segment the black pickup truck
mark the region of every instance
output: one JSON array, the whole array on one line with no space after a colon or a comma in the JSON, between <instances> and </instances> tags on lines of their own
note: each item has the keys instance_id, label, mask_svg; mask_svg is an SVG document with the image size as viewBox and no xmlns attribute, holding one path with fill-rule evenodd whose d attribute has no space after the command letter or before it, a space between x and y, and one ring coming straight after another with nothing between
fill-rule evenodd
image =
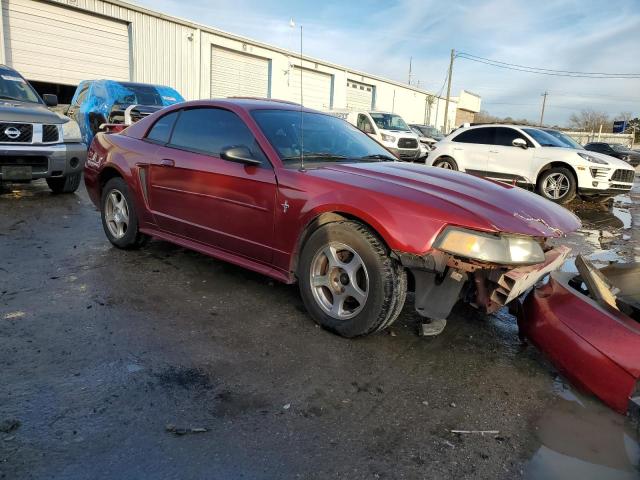
<instances>
[{"instance_id":1,"label":"black pickup truck","mask_svg":"<svg viewBox=\"0 0 640 480\"><path fill-rule=\"evenodd\" d=\"M16 71L4 65L0 65L0 183L22 183L41 178L45 178L50 189L55 193L72 193L79 187L86 156L87 147L82 141L79 127L75 121L48 109L57 105L57 97L53 95L45 95L41 98L31 85Z\"/></svg>"}]
</instances>

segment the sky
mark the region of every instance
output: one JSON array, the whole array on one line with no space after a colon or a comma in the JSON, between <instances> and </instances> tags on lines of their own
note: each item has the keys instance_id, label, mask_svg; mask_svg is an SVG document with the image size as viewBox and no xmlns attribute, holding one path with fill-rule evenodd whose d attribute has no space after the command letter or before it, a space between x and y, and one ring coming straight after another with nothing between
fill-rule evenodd
<instances>
[{"instance_id":1,"label":"sky","mask_svg":"<svg viewBox=\"0 0 640 480\"><path fill-rule=\"evenodd\" d=\"M143 6L283 48L299 50L298 32L288 26L290 18L303 27L303 51L307 55L402 82L408 79L409 59L413 58L413 83L438 94L443 87L451 49L503 62L557 70L617 73L640 73L640 0L593 1L589 0L525 0L447 1L439 0L359 1L331 0L318 1L220 0L132 0ZM464 89L482 95L482 109L496 116L539 120L543 92L548 91L545 119L546 124L567 125L570 114L589 108L608 113L612 118L621 112L630 112L640 117L640 79L588 79L548 76L506 70L456 57L452 79L452 96Z\"/></svg>"}]
</instances>

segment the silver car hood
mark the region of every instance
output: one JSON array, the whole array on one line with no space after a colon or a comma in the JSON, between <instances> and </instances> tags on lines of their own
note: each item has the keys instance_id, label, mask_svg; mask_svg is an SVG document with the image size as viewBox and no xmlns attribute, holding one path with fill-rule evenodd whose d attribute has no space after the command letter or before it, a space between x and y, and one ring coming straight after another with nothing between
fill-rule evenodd
<instances>
[{"instance_id":1,"label":"silver car hood","mask_svg":"<svg viewBox=\"0 0 640 480\"><path fill-rule=\"evenodd\" d=\"M23 102L11 100L0 100L0 121L4 122L27 123L64 124L70 120L66 117L62 116L48 109L45 105L41 104L27 102Z\"/></svg>"}]
</instances>

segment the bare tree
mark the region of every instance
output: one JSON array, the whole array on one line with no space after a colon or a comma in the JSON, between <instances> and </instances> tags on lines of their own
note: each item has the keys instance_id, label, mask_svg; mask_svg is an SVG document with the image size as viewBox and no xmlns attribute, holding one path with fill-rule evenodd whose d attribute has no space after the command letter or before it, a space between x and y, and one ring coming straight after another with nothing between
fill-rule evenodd
<instances>
[{"instance_id":1,"label":"bare tree","mask_svg":"<svg viewBox=\"0 0 640 480\"><path fill-rule=\"evenodd\" d=\"M633 117L633 113L629 111L623 111L614 117L614 120L619 121L624 121L629 122Z\"/></svg>"},{"instance_id":2,"label":"bare tree","mask_svg":"<svg viewBox=\"0 0 640 480\"><path fill-rule=\"evenodd\" d=\"M569 124L572 129L583 131L599 131L601 124L603 128L603 132L611 132L612 128L608 113L596 111L592 109L586 109L577 114L572 114L569 119Z\"/></svg>"},{"instance_id":3,"label":"bare tree","mask_svg":"<svg viewBox=\"0 0 640 480\"><path fill-rule=\"evenodd\" d=\"M475 123L512 123L524 125L533 125L535 124L526 119L515 119L510 116L505 117L501 117L490 114L487 110L482 110L475 115Z\"/></svg>"}]
</instances>

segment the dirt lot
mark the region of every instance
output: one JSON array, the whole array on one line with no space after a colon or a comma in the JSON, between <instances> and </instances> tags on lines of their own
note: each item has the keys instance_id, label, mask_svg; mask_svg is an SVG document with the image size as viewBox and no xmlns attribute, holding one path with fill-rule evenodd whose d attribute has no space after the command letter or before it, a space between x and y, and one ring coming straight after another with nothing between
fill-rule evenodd
<instances>
[{"instance_id":1,"label":"dirt lot","mask_svg":"<svg viewBox=\"0 0 640 480\"><path fill-rule=\"evenodd\" d=\"M121 252L108 245L97 214L82 188L78 195L52 196L43 182L6 190L0 197L0 479L268 479L531 478L634 479L640 477L637 435L625 419L567 385L532 347L520 346L514 319L505 312L486 318L467 308L457 308L443 335L426 340L415 335L419 319L410 300L392 332L354 341L342 339L317 328L305 312L296 287L278 284L259 275L156 240L138 252ZM579 202L572 206L584 219L584 229L568 239L573 248L599 261L640 259L640 187L633 194L619 197L613 207L589 207ZM452 435L451 429L500 431L496 434Z\"/></svg>"}]
</instances>

